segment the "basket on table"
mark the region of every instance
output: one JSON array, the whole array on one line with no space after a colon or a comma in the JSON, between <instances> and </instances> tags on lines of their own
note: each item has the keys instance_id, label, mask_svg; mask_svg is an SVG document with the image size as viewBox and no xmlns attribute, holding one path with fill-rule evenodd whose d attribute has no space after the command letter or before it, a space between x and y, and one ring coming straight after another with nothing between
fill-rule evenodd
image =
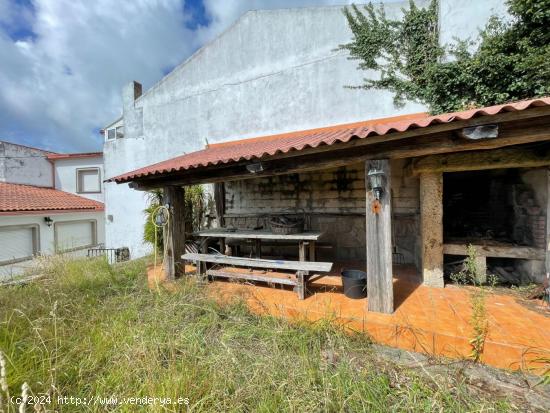
<instances>
[{"instance_id":1,"label":"basket on table","mask_svg":"<svg viewBox=\"0 0 550 413\"><path fill-rule=\"evenodd\" d=\"M304 228L304 219L300 217L293 217L293 218L285 216L275 216L270 219L270 223L271 231L275 234L286 235L295 234L303 232Z\"/></svg>"}]
</instances>

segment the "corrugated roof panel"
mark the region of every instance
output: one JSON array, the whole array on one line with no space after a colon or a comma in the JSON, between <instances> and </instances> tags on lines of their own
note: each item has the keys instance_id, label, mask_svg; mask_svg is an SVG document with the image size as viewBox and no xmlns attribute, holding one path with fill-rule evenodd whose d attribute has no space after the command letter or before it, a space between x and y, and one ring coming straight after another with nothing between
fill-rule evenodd
<instances>
[{"instance_id":1,"label":"corrugated roof panel","mask_svg":"<svg viewBox=\"0 0 550 413\"><path fill-rule=\"evenodd\" d=\"M373 136L382 136L392 133L401 133L409 130L428 127L434 125L467 120L477 117L495 115L499 113L521 111L534 107L550 106L550 97L528 100L452 113L430 116L424 113L419 113L355 123L267 136L213 144L205 149L183 155L114 177L108 180L119 183L131 181L138 178L163 174L208 166L261 158L291 151L298 151L323 145L331 145L348 142L353 139L363 139Z\"/></svg>"}]
</instances>

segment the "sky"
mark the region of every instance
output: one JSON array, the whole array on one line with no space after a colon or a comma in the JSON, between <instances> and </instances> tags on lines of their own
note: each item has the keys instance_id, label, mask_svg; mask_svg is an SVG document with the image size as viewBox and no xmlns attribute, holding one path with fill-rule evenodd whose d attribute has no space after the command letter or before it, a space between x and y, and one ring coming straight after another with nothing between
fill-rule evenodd
<instances>
[{"instance_id":1,"label":"sky","mask_svg":"<svg viewBox=\"0 0 550 413\"><path fill-rule=\"evenodd\" d=\"M59 152L75 152L100 151L102 145L101 128L121 115L121 89L127 83L135 79L148 89L203 45L217 36L248 10L344 4L351 3L344 0L47 0L0 0L0 139Z\"/></svg>"}]
</instances>

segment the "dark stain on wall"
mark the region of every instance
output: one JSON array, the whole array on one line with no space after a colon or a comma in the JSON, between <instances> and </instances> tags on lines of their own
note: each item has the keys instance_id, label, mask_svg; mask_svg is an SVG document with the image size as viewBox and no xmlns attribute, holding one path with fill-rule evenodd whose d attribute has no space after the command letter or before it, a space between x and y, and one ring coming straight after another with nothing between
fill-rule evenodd
<instances>
[{"instance_id":1,"label":"dark stain on wall","mask_svg":"<svg viewBox=\"0 0 550 413\"><path fill-rule=\"evenodd\" d=\"M231 193L229 197L225 196L225 206L226 210L230 210L230 209L234 208L235 202L235 194L233 193Z\"/></svg>"},{"instance_id":2,"label":"dark stain on wall","mask_svg":"<svg viewBox=\"0 0 550 413\"><path fill-rule=\"evenodd\" d=\"M258 190L261 195L269 195L273 193L274 189L274 183L273 178L275 177L269 177L258 180L257 186Z\"/></svg>"},{"instance_id":3,"label":"dark stain on wall","mask_svg":"<svg viewBox=\"0 0 550 413\"><path fill-rule=\"evenodd\" d=\"M351 191L352 189L352 185L353 181L357 180L357 171L350 171L345 167L339 167L334 173L334 178L331 182L332 185L331 190L337 190L340 194L340 192Z\"/></svg>"}]
</instances>

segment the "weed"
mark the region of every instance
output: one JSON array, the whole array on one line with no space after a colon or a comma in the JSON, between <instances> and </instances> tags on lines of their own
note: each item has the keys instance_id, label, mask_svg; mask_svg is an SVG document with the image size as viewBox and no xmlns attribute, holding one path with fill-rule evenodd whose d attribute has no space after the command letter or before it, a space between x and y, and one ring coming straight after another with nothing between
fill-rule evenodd
<instances>
[{"instance_id":1,"label":"weed","mask_svg":"<svg viewBox=\"0 0 550 413\"><path fill-rule=\"evenodd\" d=\"M52 397L47 411L101 411L134 412L137 406L123 405L108 408L103 405L76 406L61 403L58 397L152 397L189 398L189 411L374 411L507 411L508 405L471 392L457 377L446 385L438 385L410 370L378 364L368 337L361 334L350 335L330 322L292 323L280 319L252 314L242 302L222 305L211 299L190 279L176 282L176 291L148 290L146 281L144 261L133 261L110 266L102 259L89 260L52 260L43 280L25 285L0 289L0 349L5 353L4 375L11 394L21 394L23 383L27 383L26 395ZM181 405L148 406L147 411L158 412L186 411ZM17 411L18 406L8 406L9 412Z\"/></svg>"},{"instance_id":2,"label":"weed","mask_svg":"<svg viewBox=\"0 0 550 413\"><path fill-rule=\"evenodd\" d=\"M488 330L488 323L485 302L485 292L483 288L479 288L470 293L470 304L472 308L471 325L474 332L473 338L469 341L472 348L472 352L470 356L475 362L479 362L483 353L484 345Z\"/></svg>"},{"instance_id":3,"label":"weed","mask_svg":"<svg viewBox=\"0 0 550 413\"><path fill-rule=\"evenodd\" d=\"M544 364L548 368L543 372L542 377L538 385L550 385L550 357L539 357L541 358L536 358L534 361L538 363Z\"/></svg>"},{"instance_id":4,"label":"weed","mask_svg":"<svg viewBox=\"0 0 550 413\"><path fill-rule=\"evenodd\" d=\"M450 275L451 280L455 283L464 285L467 284L480 285L484 282L487 277L485 274L485 269L480 267L477 260L477 253L476 249L473 245L469 244L467 247L467 256L463 263L463 268L458 273L454 273Z\"/></svg>"},{"instance_id":5,"label":"weed","mask_svg":"<svg viewBox=\"0 0 550 413\"><path fill-rule=\"evenodd\" d=\"M472 348L470 356L475 362L479 362L483 353L484 345L488 330L488 323L485 302L485 291L482 284L486 276L489 284L494 287L498 281L497 277L493 275L485 276L484 269L479 268L477 261L477 253L475 247L470 244L467 248L467 256L464 262L463 269L457 273L451 274L451 278L455 283L462 284L472 284L477 287L470 292L470 305L472 309L472 314L470 322L474 332L473 336L469 341Z\"/></svg>"}]
</instances>

